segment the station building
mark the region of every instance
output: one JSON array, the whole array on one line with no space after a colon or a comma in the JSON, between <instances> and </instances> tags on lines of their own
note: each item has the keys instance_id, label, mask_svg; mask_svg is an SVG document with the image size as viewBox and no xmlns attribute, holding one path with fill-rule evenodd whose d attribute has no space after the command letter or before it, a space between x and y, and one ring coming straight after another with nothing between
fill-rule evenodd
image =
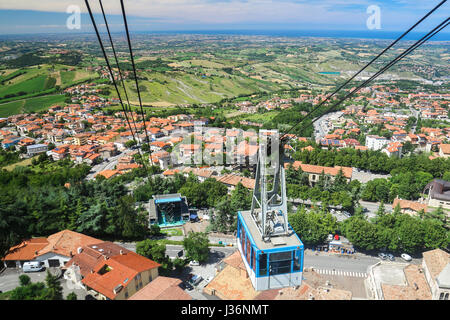
<instances>
[{"instance_id":1,"label":"station building","mask_svg":"<svg viewBox=\"0 0 450 320\"><path fill-rule=\"evenodd\" d=\"M186 197L185 197L180 194L169 194L165 195L154 195L150 201L148 206L149 216L149 221L150 225L155 224L159 225L161 227L168 227L179 226L189 221L190 217L189 209Z\"/></svg>"}]
</instances>

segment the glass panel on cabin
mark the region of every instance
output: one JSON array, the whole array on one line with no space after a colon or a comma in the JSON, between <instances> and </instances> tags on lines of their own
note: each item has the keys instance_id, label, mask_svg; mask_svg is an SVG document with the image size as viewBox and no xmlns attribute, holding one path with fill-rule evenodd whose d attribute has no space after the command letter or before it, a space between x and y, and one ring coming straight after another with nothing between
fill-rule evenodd
<instances>
[{"instance_id":1,"label":"glass panel on cabin","mask_svg":"<svg viewBox=\"0 0 450 320\"><path fill-rule=\"evenodd\" d=\"M259 254L259 276L267 276L267 255L268 254L263 253Z\"/></svg>"},{"instance_id":2,"label":"glass panel on cabin","mask_svg":"<svg viewBox=\"0 0 450 320\"><path fill-rule=\"evenodd\" d=\"M269 256L269 271L270 275L275 275L289 273L291 272L292 255L292 251L285 251L287 252L283 252L271 253Z\"/></svg>"},{"instance_id":3,"label":"glass panel on cabin","mask_svg":"<svg viewBox=\"0 0 450 320\"><path fill-rule=\"evenodd\" d=\"M301 260L301 254L300 250L295 250L294 252L293 250L294 260L293 271L300 271L301 269L301 263L300 258Z\"/></svg>"}]
</instances>

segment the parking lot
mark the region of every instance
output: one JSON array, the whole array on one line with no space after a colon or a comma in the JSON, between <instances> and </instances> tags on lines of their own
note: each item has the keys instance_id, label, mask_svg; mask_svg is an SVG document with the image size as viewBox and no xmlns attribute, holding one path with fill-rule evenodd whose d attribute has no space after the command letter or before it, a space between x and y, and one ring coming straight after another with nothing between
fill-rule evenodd
<instances>
[{"instance_id":1,"label":"parking lot","mask_svg":"<svg viewBox=\"0 0 450 320\"><path fill-rule=\"evenodd\" d=\"M19 276L23 274L28 275L33 283L38 282L45 282L47 271L24 273L19 269L5 269L0 275L0 290L3 292L11 291L20 285L19 280ZM84 300L86 295L86 290L82 289L75 288L62 277L59 279L63 289L63 293L64 299L70 292L75 292L77 296L78 300Z\"/></svg>"},{"instance_id":2,"label":"parking lot","mask_svg":"<svg viewBox=\"0 0 450 320\"><path fill-rule=\"evenodd\" d=\"M229 247L220 247L216 248L210 248L210 255L208 261L198 266L188 266L184 269L182 275L181 273L180 279L186 282L188 281L191 275L197 275L202 277L204 279L196 286L195 286L194 290L188 293L195 299L207 299L201 293L203 289L208 283L206 279L210 279L214 278L215 274L215 266L222 260L230 255L238 249Z\"/></svg>"}]
</instances>

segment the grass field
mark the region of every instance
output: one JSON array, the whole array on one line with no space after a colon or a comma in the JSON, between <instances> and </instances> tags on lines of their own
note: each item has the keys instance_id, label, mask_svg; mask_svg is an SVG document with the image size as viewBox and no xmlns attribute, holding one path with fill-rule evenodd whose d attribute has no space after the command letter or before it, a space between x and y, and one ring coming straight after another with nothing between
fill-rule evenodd
<instances>
[{"instance_id":1,"label":"grass field","mask_svg":"<svg viewBox=\"0 0 450 320\"><path fill-rule=\"evenodd\" d=\"M30 158L25 160L24 160L20 162L15 163L8 166L3 167L2 169L6 169L8 171L13 171L14 169L15 168L19 166L28 166L32 164L32 159L34 158ZM38 156L34 157L37 158Z\"/></svg>"},{"instance_id":2,"label":"grass field","mask_svg":"<svg viewBox=\"0 0 450 320\"><path fill-rule=\"evenodd\" d=\"M49 89L48 77L45 75L41 75L34 78L27 80L11 85L4 85L0 86L0 97L4 97L5 95L12 94L16 94L20 92L24 92L28 94L37 92Z\"/></svg>"},{"instance_id":3,"label":"grass field","mask_svg":"<svg viewBox=\"0 0 450 320\"><path fill-rule=\"evenodd\" d=\"M0 104L0 117L7 117L14 114L23 113L28 113L37 112L48 109L50 107L57 104L62 104L66 98L64 95L52 95L50 96L45 96L26 99L18 101L15 101L3 104Z\"/></svg>"}]
</instances>

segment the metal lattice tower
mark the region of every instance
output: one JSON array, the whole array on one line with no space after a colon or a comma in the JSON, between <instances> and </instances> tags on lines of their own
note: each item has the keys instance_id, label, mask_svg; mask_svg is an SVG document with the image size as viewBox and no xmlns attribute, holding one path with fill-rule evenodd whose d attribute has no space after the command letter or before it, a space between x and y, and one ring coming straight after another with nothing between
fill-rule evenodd
<instances>
[{"instance_id":1,"label":"metal lattice tower","mask_svg":"<svg viewBox=\"0 0 450 320\"><path fill-rule=\"evenodd\" d=\"M288 235L289 231L287 215L287 208L286 185L282 146L279 142L279 136L277 130L260 131L268 138L260 143L255 179L255 186L252 198L251 214L260 232L263 241L269 241L272 237ZM273 186L269 191L270 185Z\"/></svg>"}]
</instances>

